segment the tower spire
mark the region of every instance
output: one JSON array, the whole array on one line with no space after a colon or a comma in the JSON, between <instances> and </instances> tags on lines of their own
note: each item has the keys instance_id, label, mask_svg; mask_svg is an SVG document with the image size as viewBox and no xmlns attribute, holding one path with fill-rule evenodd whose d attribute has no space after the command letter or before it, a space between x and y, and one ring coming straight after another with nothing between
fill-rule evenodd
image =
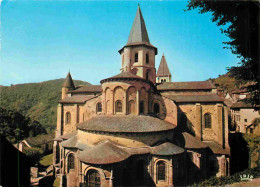
<instances>
[{"instance_id":1,"label":"tower spire","mask_svg":"<svg viewBox=\"0 0 260 187\"><path fill-rule=\"evenodd\" d=\"M133 25L132 26L130 34L128 40L127 44L140 43L145 43L150 44L150 43L147 31L144 20L142 14L139 4L138 5L138 6L136 14Z\"/></svg>"},{"instance_id":2,"label":"tower spire","mask_svg":"<svg viewBox=\"0 0 260 187\"><path fill-rule=\"evenodd\" d=\"M160 82L171 82L171 74L168 67L164 54L165 53L163 53L159 67L157 73L157 80L158 84ZM164 81L161 81L162 80Z\"/></svg>"},{"instance_id":3,"label":"tower spire","mask_svg":"<svg viewBox=\"0 0 260 187\"><path fill-rule=\"evenodd\" d=\"M70 72L68 72L67 76L64 82L63 87L70 88L74 89L75 87L74 83L71 76Z\"/></svg>"}]
</instances>

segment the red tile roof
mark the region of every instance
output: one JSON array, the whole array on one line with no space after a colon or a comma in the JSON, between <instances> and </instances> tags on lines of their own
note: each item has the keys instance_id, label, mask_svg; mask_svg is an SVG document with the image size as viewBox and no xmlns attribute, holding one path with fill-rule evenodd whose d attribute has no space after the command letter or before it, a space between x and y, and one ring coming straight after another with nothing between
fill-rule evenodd
<instances>
[{"instance_id":1,"label":"red tile roof","mask_svg":"<svg viewBox=\"0 0 260 187\"><path fill-rule=\"evenodd\" d=\"M241 101L237 101L239 102L233 104L230 108L254 108L254 106L252 106L252 104Z\"/></svg>"},{"instance_id":2,"label":"red tile roof","mask_svg":"<svg viewBox=\"0 0 260 187\"><path fill-rule=\"evenodd\" d=\"M224 100L225 99L221 98L217 95L164 95L165 97L175 101L178 102L188 102L186 103L191 102L223 102Z\"/></svg>"},{"instance_id":3,"label":"red tile roof","mask_svg":"<svg viewBox=\"0 0 260 187\"><path fill-rule=\"evenodd\" d=\"M157 89L160 90L209 90L215 88L209 81L195 81L193 82L165 82L161 84L157 85Z\"/></svg>"},{"instance_id":4,"label":"red tile roof","mask_svg":"<svg viewBox=\"0 0 260 187\"><path fill-rule=\"evenodd\" d=\"M145 132L154 132L170 130L174 129L176 126L170 123L160 119L154 117L148 116L144 116L128 115L120 116L114 115L116 116L102 116L96 117L84 122L79 123L78 125L78 129L86 130L91 131L114 132L125 132L129 133L134 132L138 133Z\"/></svg>"},{"instance_id":5,"label":"red tile roof","mask_svg":"<svg viewBox=\"0 0 260 187\"><path fill-rule=\"evenodd\" d=\"M74 95L70 97L69 96L59 101L59 103L78 103L82 104L86 102L86 101L95 97L96 97L98 96L88 95Z\"/></svg>"},{"instance_id":6,"label":"red tile roof","mask_svg":"<svg viewBox=\"0 0 260 187\"><path fill-rule=\"evenodd\" d=\"M79 87L74 90L68 92L71 93L100 93L102 90L102 86L100 85L86 85Z\"/></svg>"}]
</instances>

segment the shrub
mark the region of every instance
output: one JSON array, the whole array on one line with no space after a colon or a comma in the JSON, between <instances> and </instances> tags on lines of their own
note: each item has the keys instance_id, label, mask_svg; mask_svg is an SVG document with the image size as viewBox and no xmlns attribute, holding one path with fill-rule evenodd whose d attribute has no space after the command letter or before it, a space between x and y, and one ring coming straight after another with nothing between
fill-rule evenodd
<instances>
[{"instance_id":1,"label":"shrub","mask_svg":"<svg viewBox=\"0 0 260 187\"><path fill-rule=\"evenodd\" d=\"M41 149L37 148L24 148L24 152L29 158L30 156L30 158L34 164L37 164L39 161L43 153Z\"/></svg>"}]
</instances>

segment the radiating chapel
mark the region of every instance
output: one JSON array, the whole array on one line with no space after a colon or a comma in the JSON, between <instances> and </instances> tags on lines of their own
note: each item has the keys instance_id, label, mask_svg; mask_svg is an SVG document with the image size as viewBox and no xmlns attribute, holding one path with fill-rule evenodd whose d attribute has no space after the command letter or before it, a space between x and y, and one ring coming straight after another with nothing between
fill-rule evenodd
<instances>
[{"instance_id":1,"label":"radiating chapel","mask_svg":"<svg viewBox=\"0 0 260 187\"><path fill-rule=\"evenodd\" d=\"M101 80L99 85L88 85L75 87L70 72L67 76L62 88L62 97L58 105L56 135L54 141L54 165L61 179L61 186L81 187L88 186L171 186L186 185L213 176L224 176L229 175L229 162L230 154L228 142L228 111L222 99L217 95L216 88L208 81L186 82L171 82L172 77L164 55L163 55L157 73L155 66L155 55L157 55L157 48L151 44L142 14L139 5L137 11L127 43L119 51L121 58L121 72L114 76Z\"/></svg>"}]
</instances>

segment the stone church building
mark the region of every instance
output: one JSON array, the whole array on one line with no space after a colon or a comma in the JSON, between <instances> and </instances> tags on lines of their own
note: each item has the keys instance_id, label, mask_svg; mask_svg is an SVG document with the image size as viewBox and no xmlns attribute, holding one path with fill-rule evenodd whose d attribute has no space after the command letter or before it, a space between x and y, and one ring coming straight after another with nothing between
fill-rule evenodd
<instances>
[{"instance_id":1,"label":"stone church building","mask_svg":"<svg viewBox=\"0 0 260 187\"><path fill-rule=\"evenodd\" d=\"M157 48L150 43L144 20L139 5L136 15L127 43L119 51L122 60L120 73L100 81L101 85L88 85L75 87L70 72L67 76L62 89L62 97L58 105L56 135L54 141L54 164L61 178L61 186L96 186L170 186L186 185L213 176L224 176L229 175L229 163L230 155L228 141L228 111L222 99L217 95L215 87L209 81L187 82L171 82L171 75L164 54L157 72L155 66L155 55L157 55Z\"/></svg>"}]
</instances>

